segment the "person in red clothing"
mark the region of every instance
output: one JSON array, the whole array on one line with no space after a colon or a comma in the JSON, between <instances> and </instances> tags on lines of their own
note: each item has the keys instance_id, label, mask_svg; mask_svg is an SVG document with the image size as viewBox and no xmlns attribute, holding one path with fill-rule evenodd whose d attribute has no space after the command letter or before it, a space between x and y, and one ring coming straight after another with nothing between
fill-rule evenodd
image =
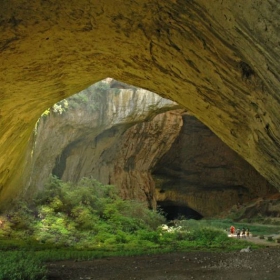
<instances>
[{"instance_id":1,"label":"person in red clothing","mask_svg":"<svg viewBox=\"0 0 280 280\"><path fill-rule=\"evenodd\" d=\"M235 232L235 227L232 225L230 228L230 232L232 236Z\"/></svg>"}]
</instances>

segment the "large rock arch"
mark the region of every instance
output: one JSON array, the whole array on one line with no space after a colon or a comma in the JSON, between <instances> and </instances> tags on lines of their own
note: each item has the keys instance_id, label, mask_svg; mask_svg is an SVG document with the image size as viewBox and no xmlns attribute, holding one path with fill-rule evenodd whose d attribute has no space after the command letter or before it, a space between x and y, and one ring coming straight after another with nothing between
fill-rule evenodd
<instances>
[{"instance_id":1,"label":"large rock arch","mask_svg":"<svg viewBox=\"0 0 280 280\"><path fill-rule=\"evenodd\" d=\"M41 1L37 0L11 1L0 0L1 4L0 19L0 83L0 201L2 205L20 191L17 187L24 161L27 142L36 121L42 112L55 102L79 91L97 81L109 76L124 82L150 90L172 99L190 110L225 142L251 164L276 187L280 188L279 161L280 157L279 140L279 73L277 72L280 50L278 21L279 7L276 0L268 1L195 0L191 1L176 0L158 1L143 0L133 1L111 0L73 0Z\"/></svg>"}]
</instances>

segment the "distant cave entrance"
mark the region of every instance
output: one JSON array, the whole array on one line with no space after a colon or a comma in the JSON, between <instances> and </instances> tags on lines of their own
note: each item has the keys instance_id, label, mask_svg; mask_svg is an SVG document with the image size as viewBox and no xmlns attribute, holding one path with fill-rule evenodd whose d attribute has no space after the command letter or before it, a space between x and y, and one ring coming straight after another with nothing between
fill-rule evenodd
<instances>
[{"instance_id":1,"label":"distant cave entrance","mask_svg":"<svg viewBox=\"0 0 280 280\"><path fill-rule=\"evenodd\" d=\"M168 221L180 218L188 219L192 219L199 220L203 218L203 216L199 213L191 208L185 205L176 203L177 202L169 201L158 201L157 203L158 207L162 210Z\"/></svg>"}]
</instances>

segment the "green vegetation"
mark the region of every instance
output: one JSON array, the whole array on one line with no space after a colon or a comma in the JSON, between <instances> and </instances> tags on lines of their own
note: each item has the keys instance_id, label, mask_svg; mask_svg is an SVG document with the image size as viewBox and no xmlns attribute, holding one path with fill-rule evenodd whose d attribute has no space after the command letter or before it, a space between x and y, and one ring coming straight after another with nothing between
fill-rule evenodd
<instances>
[{"instance_id":1,"label":"green vegetation","mask_svg":"<svg viewBox=\"0 0 280 280\"><path fill-rule=\"evenodd\" d=\"M38 279L42 280L46 279L46 269L40 260L33 255L32 252L16 251L5 252L1 251L0 254L0 280L6 280L11 279L15 280L19 279L24 280L34 280Z\"/></svg>"},{"instance_id":2,"label":"green vegetation","mask_svg":"<svg viewBox=\"0 0 280 280\"><path fill-rule=\"evenodd\" d=\"M272 197L265 199L259 200L254 200L248 203L243 204L238 206L236 205L231 208L227 213L222 213L222 216L226 216L227 218L237 222L249 224L255 224L272 225L280 227L280 219L275 214L280 206L279 200L276 194L276 197ZM273 207L276 211L276 212L268 210Z\"/></svg>"},{"instance_id":3,"label":"green vegetation","mask_svg":"<svg viewBox=\"0 0 280 280\"><path fill-rule=\"evenodd\" d=\"M50 113L50 108L49 108L43 112L41 116L42 118L43 116L43 118L48 116ZM38 122L38 121L37 120L37 122Z\"/></svg>"},{"instance_id":4,"label":"green vegetation","mask_svg":"<svg viewBox=\"0 0 280 280\"><path fill-rule=\"evenodd\" d=\"M103 185L94 179L84 178L77 184L65 183L55 177L51 177L44 190L36 196L33 202L18 202L16 207L7 213L3 213L0 219L3 223L0 228L0 279L44 279L45 271L44 262L49 261L70 259L77 260L87 260L109 256L124 256L179 251L202 250L238 250L248 245L246 241L228 238L225 228L230 227L231 221L189 220L179 220L176 226L167 226L164 216L160 212L147 209L142 203L134 201L125 201L121 199L115 187L110 185Z\"/></svg>"},{"instance_id":5,"label":"green vegetation","mask_svg":"<svg viewBox=\"0 0 280 280\"><path fill-rule=\"evenodd\" d=\"M253 223L240 222L236 222L230 219L222 219L224 220L218 219L220 220L211 219L207 220L206 218L198 223L202 226L210 226L216 228L225 229L223 230L229 229L230 226L233 225L237 228L241 229L244 228L249 228L250 232L255 236L266 235L276 234L280 234L280 226L278 225L263 224Z\"/></svg>"},{"instance_id":6,"label":"green vegetation","mask_svg":"<svg viewBox=\"0 0 280 280\"><path fill-rule=\"evenodd\" d=\"M106 95L110 90L114 91L116 89L111 89L109 84L108 83L104 81L99 81L101 82L96 83L85 90L82 91L72 96L67 99L68 100L69 108L76 109L80 107L81 106L86 106L88 110L96 111L99 110L101 105L105 99Z\"/></svg>"},{"instance_id":7,"label":"green vegetation","mask_svg":"<svg viewBox=\"0 0 280 280\"><path fill-rule=\"evenodd\" d=\"M52 106L52 110L53 112L61 115L63 112L67 111L68 107L68 103L67 99L63 99Z\"/></svg>"},{"instance_id":8,"label":"green vegetation","mask_svg":"<svg viewBox=\"0 0 280 280\"><path fill-rule=\"evenodd\" d=\"M110 88L110 84L105 81L101 81L94 84L85 90L78 93L60 101L56 103L50 108L49 108L42 113L41 118L45 118L50 115L51 111L57 114L62 114L69 109L76 109L82 106L87 108L88 110L95 111L99 110L102 103L105 99L106 94L110 91L116 94L120 94L120 89L116 88ZM40 118L38 121L39 122Z\"/></svg>"},{"instance_id":9,"label":"green vegetation","mask_svg":"<svg viewBox=\"0 0 280 280\"><path fill-rule=\"evenodd\" d=\"M137 244L143 230L151 234L153 234L157 227L165 221L164 217L157 212L149 210L141 202L127 201L122 200L118 195L114 186L107 185L103 185L95 180L86 178L82 179L77 185L63 182L55 177L51 177L45 189L35 198L33 203L28 204L23 202L18 203L16 208L6 214L9 216L0 231L0 237L18 238L22 239L31 238L41 243L56 244L57 246L70 247L78 249L92 249L102 246L111 246L111 244Z\"/></svg>"}]
</instances>

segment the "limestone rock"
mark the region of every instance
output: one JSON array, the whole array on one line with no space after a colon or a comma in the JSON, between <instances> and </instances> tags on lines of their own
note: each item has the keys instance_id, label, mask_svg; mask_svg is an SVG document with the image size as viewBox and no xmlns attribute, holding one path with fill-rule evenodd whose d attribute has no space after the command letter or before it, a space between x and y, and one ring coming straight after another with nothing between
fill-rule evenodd
<instances>
[{"instance_id":1,"label":"limestone rock","mask_svg":"<svg viewBox=\"0 0 280 280\"><path fill-rule=\"evenodd\" d=\"M65 103L56 104L50 111L49 115L41 118L34 133L32 155L24 173L26 192L26 197L32 196L38 189L42 189L50 174L56 175L64 181L76 182L85 177L92 177L106 184L112 184L117 186L123 198L144 201L149 206L155 208L157 204L171 204L175 207L190 208L201 216L208 217L224 212L234 205L242 204L257 198L272 194L277 191L245 161L229 148L212 132L194 117L184 112L177 104L145 90L134 88L111 79L107 80L93 86L70 99Z\"/></svg>"},{"instance_id":2,"label":"limestone rock","mask_svg":"<svg viewBox=\"0 0 280 280\"><path fill-rule=\"evenodd\" d=\"M279 33L279 6L277 0L266 1L198 0L187 1L177 0L158 1L142 0L132 1L114 0L88 1L60 0L54 1L22 0L2 1L0 15L0 84L0 199L1 205L20 191L21 181L28 141L34 126L41 113L57 101L80 91L92 84L109 76L121 81L141 87L168 97L187 108L233 149L253 166L276 187L280 188L280 165L279 94L280 82L278 70L280 58Z\"/></svg>"},{"instance_id":3,"label":"limestone rock","mask_svg":"<svg viewBox=\"0 0 280 280\"><path fill-rule=\"evenodd\" d=\"M54 174L65 181L77 182L84 177L92 177L106 184L115 184L120 190L123 198L141 200L147 202L151 207L155 207L154 183L150 173L159 158L168 150L180 131L182 123L182 116L183 110L174 102L162 98L154 93L141 89L130 88L126 85L126 89L121 89L116 93L113 88L103 92L99 101L90 101L78 105L69 101L75 108L68 108L66 112L58 113L51 112L47 117L42 117L35 132L30 162L26 166L24 176L25 196L38 190L42 189L50 174ZM90 88L85 93L95 90ZM90 108L94 105L94 111ZM115 87L117 82L113 81Z\"/></svg>"}]
</instances>

